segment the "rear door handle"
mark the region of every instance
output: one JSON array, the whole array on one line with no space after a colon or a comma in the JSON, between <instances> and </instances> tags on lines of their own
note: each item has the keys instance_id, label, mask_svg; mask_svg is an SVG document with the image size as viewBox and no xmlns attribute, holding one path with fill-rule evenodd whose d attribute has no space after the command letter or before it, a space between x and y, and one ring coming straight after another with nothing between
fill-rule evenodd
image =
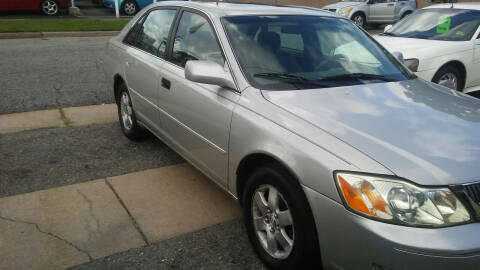
<instances>
[{"instance_id":1,"label":"rear door handle","mask_svg":"<svg viewBox=\"0 0 480 270\"><path fill-rule=\"evenodd\" d=\"M394 4L392 3L390 4L386 5L388 6L394 6Z\"/></svg>"},{"instance_id":2,"label":"rear door handle","mask_svg":"<svg viewBox=\"0 0 480 270\"><path fill-rule=\"evenodd\" d=\"M161 85L162 87L167 89L170 90L171 86L171 82L168 80L164 78L162 78L161 83Z\"/></svg>"}]
</instances>

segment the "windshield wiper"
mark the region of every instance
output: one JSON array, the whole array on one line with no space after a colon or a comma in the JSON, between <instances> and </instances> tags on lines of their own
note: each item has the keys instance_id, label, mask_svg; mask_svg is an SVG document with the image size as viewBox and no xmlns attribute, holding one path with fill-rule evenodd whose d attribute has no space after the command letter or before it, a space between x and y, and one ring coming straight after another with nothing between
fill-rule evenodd
<instances>
[{"instance_id":1,"label":"windshield wiper","mask_svg":"<svg viewBox=\"0 0 480 270\"><path fill-rule=\"evenodd\" d=\"M288 73L276 73L270 72L272 73L257 73L252 76L269 79L285 80L288 81L293 84L298 83L305 84L314 85L322 87L331 87L331 85L320 83L316 80L312 80L304 77Z\"/></svg>"},{"instance_id":2,"label":"windshield wiper","mask_svg":"<svg viewBox=\"0 0 480 270\"><path fill-rule=\"evenodd\" d=\"M360 73L352 73L348 74L345 74L326 77L319 80L317 81L341 81L362 80L379 80L383 81L388 82L394 81L394 79L386 77L386 76L374 74Z\"/></svg>"}]
</instances>

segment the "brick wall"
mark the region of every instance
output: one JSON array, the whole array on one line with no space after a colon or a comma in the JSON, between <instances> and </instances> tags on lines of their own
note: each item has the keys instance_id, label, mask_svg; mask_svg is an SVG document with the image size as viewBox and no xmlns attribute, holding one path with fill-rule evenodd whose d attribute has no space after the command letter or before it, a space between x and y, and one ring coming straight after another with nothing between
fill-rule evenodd
<instances>
[{"instance_id":1,"label":"brick wall","mask_svg":"<svg viewBox=\"0 0 480 270\"><path fill-rule=\"evenodd\" d=\"M291 5L308 6L320 8L328 4L338 2L338 0L277 0L278 5ZM234 2L263 3L272 4L276 2L273 0L234 0ZM420 8L429 5L429 0L417 0ZM458 2L477 2L480 0L458 0Z\"/></svg>"}]
</instances>

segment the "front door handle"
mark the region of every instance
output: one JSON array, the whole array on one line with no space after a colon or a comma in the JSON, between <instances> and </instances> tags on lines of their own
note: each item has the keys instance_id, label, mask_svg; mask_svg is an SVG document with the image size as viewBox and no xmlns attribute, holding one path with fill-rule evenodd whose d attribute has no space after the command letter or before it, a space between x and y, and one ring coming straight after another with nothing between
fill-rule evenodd
<instances>
[{"instance_id":1,"label":"front door handle","mask_svg":"<svg viewBox=\"0 0 480 270\"><path fill-rule=\"evenodd\" d=\"M387 4L387 6L394 6L394 4L392 2L391 4Z\"/></svg>"},{"instance_id":2,"label":"front door handle","mask_svg":"<svg viewBox=\"0 0 480 270\"><path fill-rule=\"evenodd\" d=\"M162 78L161 83L161 85L162 87L167 89L170 90L171 86L171 82L168 80L164 78Z\"/></svg>"}]
</instances>

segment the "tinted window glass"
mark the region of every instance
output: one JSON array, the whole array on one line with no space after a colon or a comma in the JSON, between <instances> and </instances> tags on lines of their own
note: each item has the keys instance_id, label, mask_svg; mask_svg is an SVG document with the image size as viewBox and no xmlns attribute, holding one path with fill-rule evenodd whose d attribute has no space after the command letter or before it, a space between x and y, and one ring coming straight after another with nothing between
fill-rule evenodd
<instances>
[{"instance_id":1,"label":"tinted window glass","mask_svg":"<svg viewBox=\"0 0 480 270\"><path fill-rule=\"evenodd\" d=\"M223 66L224 64L224 59L214 33L210 25L206 19L196 13L184 12L180 21L178 29L175 38L172 57L172 62L182 67L184 67L187 61L192 60L208 60L216 62Z\"/></svg>"},{"instance_id":2,"label":"tinted window glass","mask_svg":"<svg viewBox=\"0 0 480 270\"><path fill-rule=\"evenodd\" d=\"M476 10L466 10L450 8L435 9L427 9L419 10L393 26L390 30L383 34L386 35L413 38L439 40L456 41L463 41L470 40L480 24L480 11Z\"/></svg>"},{"instance_id":3,"label":"tinted window glass","mask_svg":"<svg viewBox=\"0 0 480 270\"><path fill-rule=\"evenodd\" d=\"M153 10L148 16L143 24L137 37L137 47L148 52L153 54L164 59L166 47L168 42L168 37L171 26L176 14L176 10Z\"/></svg>"},{"instance_id":4,"label":"tinted window glass","mask_svg":"<svg viewBox=\"0 0 480 270\"><path fill-rule=\"evenodd\" d=\"M314 16L238 16L222 18L226 31L236 55L249 81L257 88L269 90L309 89L407 80L413 77L394 57L381 47L370 37L353 25L350 21L343 19Z\"/></svg>"}]
</instances>

